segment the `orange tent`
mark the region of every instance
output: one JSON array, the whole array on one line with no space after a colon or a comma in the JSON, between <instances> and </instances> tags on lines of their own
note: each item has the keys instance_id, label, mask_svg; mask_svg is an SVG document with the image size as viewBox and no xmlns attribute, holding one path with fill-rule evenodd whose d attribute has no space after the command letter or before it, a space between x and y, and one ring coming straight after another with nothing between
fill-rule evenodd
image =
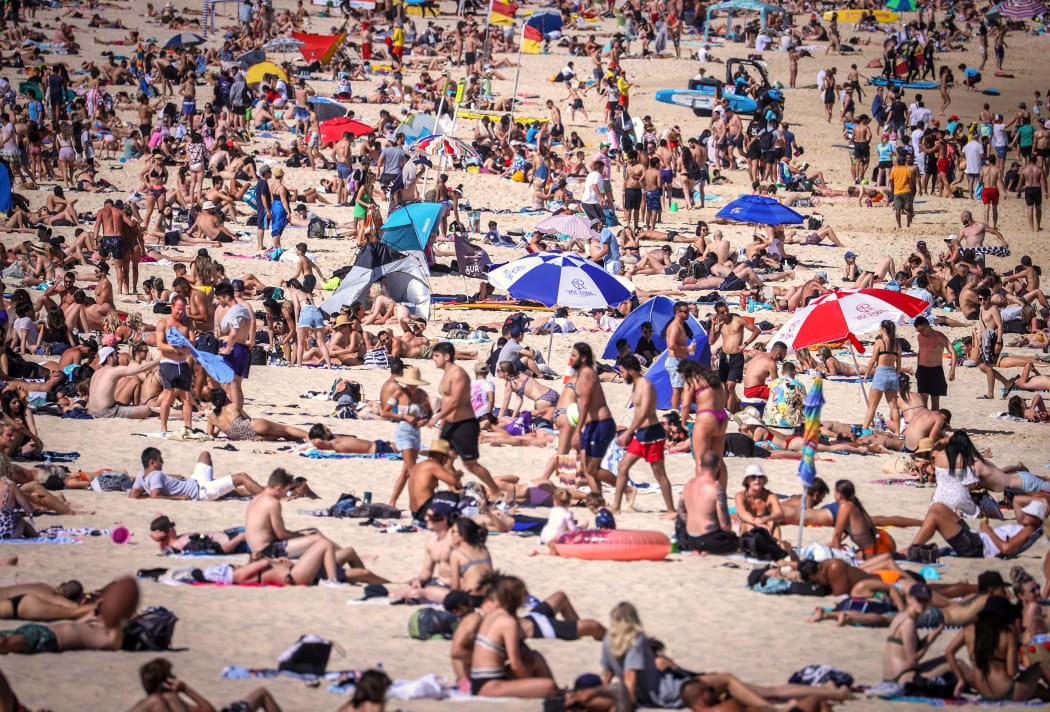
<instances>
[{"instance_id":1,"label":"orange tent","mask_svg":"<svg viewBox=\"0 0 1050 712\"><path fill-rule=\"evenodd\" d=\"M291 32L293 37L304 43L300 50L301 54L307 62L319 61L323 65L327 65L341 45L346 36L345 32L335 35L316 35L297 32Z\"/></svg>"}]
</instances>

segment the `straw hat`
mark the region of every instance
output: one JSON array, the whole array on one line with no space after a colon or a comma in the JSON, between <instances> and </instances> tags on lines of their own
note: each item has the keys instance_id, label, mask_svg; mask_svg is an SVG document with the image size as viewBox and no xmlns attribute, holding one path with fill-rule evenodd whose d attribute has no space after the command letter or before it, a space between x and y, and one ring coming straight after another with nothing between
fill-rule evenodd
<instances>
[{"instance_id":1,"label":"straw hat","mask_svg":"<svg viewBox=\"0 0 1050 712\"><path fill-rule=\"evenodd\" d=\"M449 441L443 439L438 439L433 441L429 449L422 452L427 456L432 456L436 454L447 456L451 453Z\"/></svg>"},{"instance_id":2,"label":"straw hat","mask_svg":"<svg viewBox=\"0 0 1050 712\"><path fill-rule=\"evenodd\" d=\"M422 386L429 385L429 382L422 380L421 381L419 367L411 366L406 366L404 370L404 375L394 378L396 382L402 385ZM440 440L437 442L444 442L446 441Z\"/></svg>"},{"instance_id":3,"label":"straw hat","mask_svg":"<svg viewBox=\"0 0 1050 712\"><path fill-rule=\"evenodd\" d=\"M344 314L340 314L335 320L334 327L337 328L344 326L351 326L351 320L348 316Z\"/></svg>"},{"instance_id":4,"label":"straw hat","mask_svg":"<svg viewBox=\"0 0 1050 712\"><path fill-rule=\"evenodd\" d=\"M935 443L932 439L927 437L920 440L918 445L912 454L924 454L930 452L934 447Z\"/></svg>"},{"instance_id":5,"label":"straw hat","mask_svg":"<svg viewBox=\"0 0 1050 712\"><path fill-rule=\"evenodd\" d=\"M282 178L285 174L283 167L279 166L275 166L272 170L273 177Z\"/></svg>"},{"instance_id":6,"label":"straw hat","mask_svg":"<svg viewBox=\"0 0 1050 712\"><path fill-rule=\"evenodd\" d=\"M758 409L753 406L748 406L733 416L734 420L740 425L762 426L763 424Z\"/></svg>"}]
</instances>

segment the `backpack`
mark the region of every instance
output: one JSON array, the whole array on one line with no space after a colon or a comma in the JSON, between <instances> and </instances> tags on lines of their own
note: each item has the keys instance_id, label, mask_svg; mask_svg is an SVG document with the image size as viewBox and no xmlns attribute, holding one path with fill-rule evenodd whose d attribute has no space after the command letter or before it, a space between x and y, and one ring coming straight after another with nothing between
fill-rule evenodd
<instances>
[{"instance_id":1,"label":"backpack","mask_svg":"<svg viewBox=\"0 0 1050 712\"><path fill-rule=\"evenodd\" d=\"M250 360L250 365L257 366L265 366L268 362L268 353L265 347L257 345L252 348Z\"/></svg>"},{"instance_id":2,"label":"backpack","mask_svg":"<svg viewBox=\"0 0 1050 712\"><path fill-rule=\"evenodd\" d=\"M424 607L413 612L408 621L408 630L411 637L420 640L451 639L459 621L458 616L447 611L431 607Z\"/></svg>"},{"instance_id":3,"label":"backpack","mask_svg":"<svg viewBox=\"0 0 1050 712\"><path fill-rule=\"evenodd\" d=\"M350 512L357 506L358 499L355 495L348 493L342 493L336 503L329 508L329 515L333 517L345 517L350 516Z\"/></svg>"},{"instance_id":4,"label":"backpack","mask_svg":"<svg viewBox=\"0 0 1050 712\"><path fill-rule=\"evenodd\" d=\"M723 280L719 287L719 291L735 291L742 290L747 288L747 283L739 277L732 275Z\"/></svg>"},{"instance_id":5,"label":"backpack","mask_svg":"<svg viewBox=\"0 0 1050 712\"><path fill-rule=\"evenodd\" d=\"M759 147L761 152L768 152L773 150L774 142L774 135L772 131L764 130L759 135Z\"/></svg>"},{"instance_id":6,"label":"backpack","mask_svg":"<svg viewBox=\"0 0 1050 712\"><path fill-rule=\"evenodd\" d=\"M189 540L183 548L181 553L186 554L213 555L221 555L225 553L222 548L222 546L205 534L191 534Z\"/></svg>"},{"instance_id":7,"label":"backpack","mask_svg":"<svg viewBox=\"0 0 1050 712\"><path fill-rule=\"evenodd\" d=\"M160 651L169 649L173 635L175 625L178 620L174 613L163 607L150 607L145 611L132 618L125 629L122 649L129 652L146 651Z\"/></svg>"},{"instance_id":8,"label":"backpack","mask_svg":"<svg viewBox=\"0 0 1050 712\"><path fill-rule=\"evenodd\" d=\"M307 227L307 235L310 240L324 239L326 236L326 231L329 226L328 221L320 217L313 217L310 221Z\"/></svg>"},{"instance_id":9,"label":"backpack","mask_svg":"<svg viewBox=\"0 0 1050 712\"><path fill-rule=\"evenodd\" d=\"M812 213L807 220L807 228L814 231L819 230L823 225L824 218L822 214L818 213Z\"/></svg>"},{"instance_id":10,"label":"backpack","mask_svg":"<svg viewBox=\"0 0 1050 712\"><path fill-rule=\"evenodd\" d=\"M278 669L308 675L324 675L326 670L332 647L332 642L313 635L305 635L300 637L298 641L280 655L278 659Z\"/></svg>"},{"instance_id":11,"label":"backpack","mask_svg":"<svg viewBox=\"0 0 1050 712\"><path fill-rule=\"evenodd\" d=\"M784 558L787 554L777 543L766 529L760 528L754 528L739 536L739 547L746 555L756 559L772 561Z\"/></svg>"},{"instance_id":12,"label":"backpack","mask_svg":"<svg viewBox=\"0 0 1050 712\"><path fill-rule=\"evenodd\" d=\"M511 328L516 326L524 331L528 326L532 319L521 312L516 312L505 319L504 325Z\"/></svg>"}]
</instances>

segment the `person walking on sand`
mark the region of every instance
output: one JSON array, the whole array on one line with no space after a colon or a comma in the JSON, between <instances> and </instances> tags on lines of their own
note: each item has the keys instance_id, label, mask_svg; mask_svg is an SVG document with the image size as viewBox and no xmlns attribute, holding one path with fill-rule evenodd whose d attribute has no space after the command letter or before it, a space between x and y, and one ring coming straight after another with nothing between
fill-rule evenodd
<instances>
[{"instance_id":1,"label":"person walking on sand","mask_svg":"<svg viewBox=\"0 0 1050 712\"><path fill-rule=\"evenodd\" d=\"M440 436L462 460L465 468L486 486L490 497L499 498L501 491L488 470L479 463L480 422L474 413L470 397L470 378L464 369L455 363L455 350L453 345L446 341L434 345L432 357L434 364L443 374L439 387L443 407L430 420L431 425L442 424Z\"/></svg>"},{"instance_id":2,"label":"person walking on sand","mask_svg":"<svg viewBox=\"0 0 1050 712\"><path fill-rule=\"evenodd\" d=\"M674 504L671 486L665 471L664 460L666 433L656 413L657 395L653 384L641 374L641 364L633 354L620 359L620 367L626 383L632 386L631 402L635 413L632 423L619 437L617 443L627 449L618 469L613 507L613 512L618 514L627 483L629 470L641 458L650 464L654 478L660 486L668 518L673 518Z\"/></svg>"},{"instance_id":3,"label":"person walking on sand","mask_svg":"<svg viewBox=\"0 0 1050 712\"><path fill-rule=\"evenodd\" d=\"M579 419L573 430L573 440L579 432L580 449L584 457L584 474L592 490L601 493L601 486L598 476L601 462L609 446L616 435L616 425L609 408L595 367L592 349L588 344L581 342L574 344L571 356L570 366L576 370L577 379L575 388L579 413Z\"/></svg>"},{"instance_id":4,"label":"person walking on sand","mask_svg":"<svg viewBox=\"0 0 1050 712\"><path fill-rule=\"evenodd\" d=\"M692 336L691 328L688 326L689 306L687 302L677 302L674 307L674 318L666 325L665 336L667 347L667 356L665 360L665 367L669 376L672 392L671 409L677 412L680 408L681 399L684 380L678 372L678 366L682 359L686 359L695 349L695 345L689 345L689 340Z\"/></svg>"},{"instance_id":5,"label":"person walking on sand","mask_svg":"<svg viewBox=\"0 0 1050 712\"><path fill-rule=\"evenodd\" d=\"M159 400L161 432L167 432L168 418L172 402L179 396L182 403L182 414L186 429L192 429L193 397L193 373L188 360L191 354L189 347L175 347L169 343L167 333L169 329L174 329L183 335L190 343L194 342L191 325L186 313L186 299L180 295L176 295L171 302L172 314L159 320L154 333L157 348L160 353L159 371L163 389Z\"/></svg>"}]
</instances>

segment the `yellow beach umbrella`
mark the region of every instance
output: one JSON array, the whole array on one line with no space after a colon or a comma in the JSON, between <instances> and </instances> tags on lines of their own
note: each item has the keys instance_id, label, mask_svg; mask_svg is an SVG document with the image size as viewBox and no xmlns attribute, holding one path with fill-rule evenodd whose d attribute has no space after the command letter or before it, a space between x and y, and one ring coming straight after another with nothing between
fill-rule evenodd
<instances>
[{"instance_id":1,"label":"yellow beach umbrella","mask_svg":"<svg viewBox=\"0 0 1050 712\"><path fill-rule=\"evenodd\" d=\"M287 83L289 83L288 77L284 70L272 62L266 61L255 64L248 69L246 76L246 80L248 84L257 84L261 82L266 75L271 74L280 77Z\"/></svg>"}]
</instances>

